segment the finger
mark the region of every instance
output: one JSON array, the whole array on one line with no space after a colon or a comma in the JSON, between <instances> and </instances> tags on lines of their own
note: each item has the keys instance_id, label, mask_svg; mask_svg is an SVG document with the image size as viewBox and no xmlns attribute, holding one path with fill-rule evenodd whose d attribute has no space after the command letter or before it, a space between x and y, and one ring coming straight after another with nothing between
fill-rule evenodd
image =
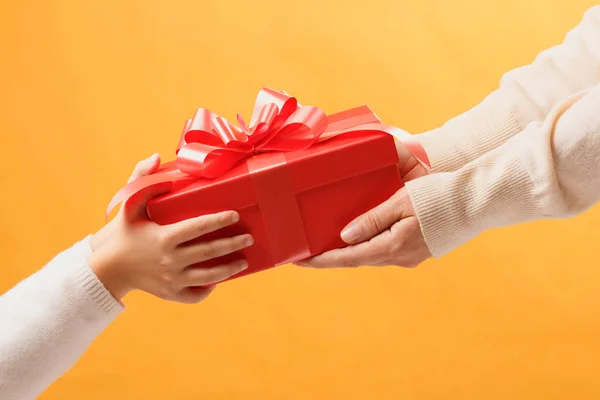
<instances>
[{"instance_id":1,"label":"finger","mask_svg":"<svg viewBox=\"0 0 600 400\"><path fill-rule=\"evenodd\" d=\"M186 304L195 304L200 302L206 299L214 290L217 286L212 286L208 287L187 287L178 292L178 294L174 297L174 301Z\"/></svg>"},{"instance_id":2,"label":"finger","mask_svg":"<svg viewBox=\"0 0 600 400\"><path fill-rule=\"evenodd\" d=\"M312 258L298 262L297 264L304 267L321 268L330 268L355 267L369 265L375 265L392 257L390 253L392 237L390 231L386 231L381 234L366 242L340 249L329 251Z\"/></svg>"},{"instance_id":3,"label":"finger","mask_svg":"<svg viewBox=\"0 0 600 400\"><path fill-rule=\"evenodd\" d=\"M143 176L148 175L152 173L157 170L160 165L160 155L156 153L146 159L139 161L136 165L133 172L128 181L129 183Z\"/></svg>"},{"instance_id":4,"label":"finger","mask_svg":"<svg viewBox=\"0 0 600 400\"><path fill-rule=\"evenodd\" d=\"M428 172L425 167L421 164L417 162L417 163L414 167L404 174L403 178L402 176L403 181L408 182L417 178L422 177L428 174Z\"/></svg>"},{"instance_id":5,"label":"finger","mask_svg":"<svg viewBox=\"0 0 600 400\"><path fill-rule=\"evenodd\" d=\"M221 212L221 213L205 215L181 221L164 227L165 235L176 245L189 241L206 234L223 228L236 223L239 221L239 214L234 211Z\"/></svg>"},{"instance_id":6,"label":"finger","mask_svg":"<svg viewBox=\"0 0 600 400\"><path fill-rule=\"evenodd\" d=\"M388 259L390 260L386 260L371 264L370 265L370 266L383 267L392 266L396 266L406 268L413 268L411 267L403 266L401 262L395 259Z\"/></svg>"},{"instance_id":7,"label":"finger","mask_svg":"<svg viewBox=\"0 0 600 400\"><path fill-rule=\"evenodd\" d=\"M178 258L182 263L184 265L191 265L230 254L248 247L254 243L253 237L249 234L245 234L229 238L217 239L217 240L184 246L178 249Z\"/></svg>"},{"instance_id":8,"label":"finger","mask_svg":"<svg viewBox=\"0 0 600 400\"><path fill-rule=\"evenodd\" d=\"M414 217L409 217L401 220L396 223L390 228L390 232L392 239L391 241L393 245L390 250L391 258L370 264L374 266L397 266L405 268L415 268L423 261L431 256L422 236L418 220Z\"/></svg>"},{"instance_id":9,"label":"finger","mask_svg":"<svg viewBox=\"0 0 600 400\"><path fill-rule=\"evenodd\" d=\"M419 163L418 161L412 154L399 140L395 142L399 161L398 168L401 175L403 177Z\"/></svg>"},{"instance_id":10,"label":"finger","mask_svg":"<svg viewBox=\"0 0 600 400\"><path fill-rule=\"evenodd\" d=\"M404 189L401 189L388 200L355 219L342 230L341 235L342 240L349 244L355 244L367 240L384 231L404 216L405 199L406 197Z\"/></svg>"},{"instance_id":11,"label":"finger","mask_svg":"<svg viewBox=\"0 0 600 400\"><path fill-rule=\"evenodd\" d=\"M124 202L122 209L126 220L131 221L136 221L142 219L148 219L147 210L147 202L154 198L167 193L171 190L172 186L171 182L163 182L157 184L151 185L136 193Z\"/></svg>"},{"instance_id":12,"label":"finger","mask_svg":"<svg viewBox=\"0 0 600 400\"><path fill-rule=\"evenodd\" d=\"M313 267L313 265L307 263L312 262L312 259L308 259L301 261L292 263L293 265L304 268L313 268L320 269L325 268L329 269L338 268L350 268L350 266L340 266L342 265L327 267ZM386 261L371 262L359 266L364 267L376 267L396 265L393 261L385 260Z\"/></svg>"},{"instance_id":13,"label":"finger","mask_svg":"<svg viewBox=\"0 0 600 400\"><path fill-rule=\"evenodd\" d=\"M192 267L185 269L182 273L182 283L187 286L203 286L215 284L223 281L247 269L248 265L247 261L242 259L223 265L205 268L201 267Z\"/></svg>"},{"instance_id":14,"label":"finger","mask_svg":"<svg viewBox=\"0 0 600 400\"><path fill-rule=\"evenodd\" d=\"M402 258L397 258L393 259L390 259L371 264L368 266L377 266L381 267L394 266L403 268L408 269L415 269L418 265L418 263L410 263L409 261L405 260Z\"/></svg>"}]
</instances>

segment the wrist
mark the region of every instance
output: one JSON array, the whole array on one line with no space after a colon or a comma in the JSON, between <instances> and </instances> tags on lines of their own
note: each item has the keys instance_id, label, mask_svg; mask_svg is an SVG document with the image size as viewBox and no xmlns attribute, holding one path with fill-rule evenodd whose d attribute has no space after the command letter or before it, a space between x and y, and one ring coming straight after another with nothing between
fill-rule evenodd
<instances>
[{"instance_id":1,"label":"wrist","mask_svg":"<svg viewBox=\"0 0 600 400\"><path fill-rule=\"evenodd\" d=\"M415 139L419 141L428 157L430 165L430 170L434 173L456 171L469 163L501 145L522 130L523 126L516 118L512 109L507 104L502 93L494 92L481 103L470 110L446 122L442 127L415 135Z\"/></svg>"},{"instance_id":2,"label":"wrist","mask_svg":"<svg viewBox=\"0 0 600 400\"><path fill-rule=\"evenodd\" d=\"M92 252L94 252L99 249L102 245L108 241L112 233L115 223L113 219L112 221L105 225L94 234L90 237L90 245Z\"/></svg>"},{"instance_id":3,"label":"wrist","mask_svg":"<svg viewBox=\"0 0 600 400\"><path fill-rule=\"evenodd\" d=\"M122 272L123 270L115 258L110 255L110 252L104 247L92 252L88 261L90 268L96 275L105 287L117 301L121 301L128 293L134 289L128 282L128 281Z\"/></svg>"},{"instance_id":4,"label":"wrist","mask_svg":"<svg viewBox=\"0 0 600 400\"><path fill-rule=\"evenodd\" d=\"M457 171L436 173L407 183L406 187L411 200L425 240L433 256L438 258L448 253L488 229L515 224L533 219L537 212L536 201L533 196L534 190L529 174L520 161L516 152L496 150Z\"/></svg>"}]
</instances>

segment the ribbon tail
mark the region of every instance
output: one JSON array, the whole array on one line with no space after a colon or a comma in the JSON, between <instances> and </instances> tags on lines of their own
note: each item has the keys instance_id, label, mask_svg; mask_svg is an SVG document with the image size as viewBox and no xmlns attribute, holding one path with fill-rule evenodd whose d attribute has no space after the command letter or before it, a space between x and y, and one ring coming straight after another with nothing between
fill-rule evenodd
<instances>
[{"instance_id":1,"label":"ribbon tail","mask_svg":"<svg viewBox=\"0 0 600 400\"><path fill-rule=\"evenodd\" d=\"M421 164L428 170L431 168L429 159L423 147L420 142L416 137L401 129L393 126L383 125L383 123L379 129L389 134L398 140L417 160Z\"/></svg>"},{"instance_id":2,"label":"ribbon tail","mask_svg":"<svg viewBox=\"0 0 600 400\"><path fill-rule=\"evenodd\" d=\"M399 140L402 144L417 160L428 172L431 168L430 161L426 152L421 143L414 137L411 137L407 139Z\"/></svg>"},{"instance_id":3,"label":"ribbon tail","mask_svg":"<svg viewBox=\"0 0 600 400\"><path fill-rule=\"evenodd\" d=\"M128 207L137 205L149 192L155 193L156 196L176 190L188 185L198 179L198 178L176 171L171 172L157 173L150 175L141 177L125 186L118 191L111 200L107 208L105 217L108 220L110 213L121 203Z\"/></svg>"}]
</instances>

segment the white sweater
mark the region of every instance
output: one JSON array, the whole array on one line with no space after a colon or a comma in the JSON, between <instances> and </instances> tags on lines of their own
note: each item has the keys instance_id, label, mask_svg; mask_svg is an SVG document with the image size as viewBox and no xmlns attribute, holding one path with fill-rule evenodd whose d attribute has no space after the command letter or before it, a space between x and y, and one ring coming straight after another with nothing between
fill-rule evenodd
<instances>
[{"instance_id":1,"label":"white sweater","mask_svg":"<svg viewBox=\"0 0 600 400\"><path fill-rule=\"evenodd\" d=\"M91 251L88 237L57 256L46 266L8 291L0 297L0 399L5 400L33 399L40 395L49 385L71 368L98 335L110 324L123 309L122 305L113 298L89 267L87 261Z\"/></svg>"},{"instance_id":2,"label":"white sweater","mask_svg":"<svg viewBox=\"0 0 600 400\"><path fill-rule=\"evenodd\" d=\"M508 225L534 219L567 217L581 212L600 200L600 39L600 5L589 10L582 23L569 34L563 44L542 53L532 65L515 70L505 76L499 89L478 106L435 131L419 135L432 163L432 175L407 183L428 246L435 256L441 256L488 228ZM108 292L90 269L86 261L91 251L88 238L59 255L44 268L0 297L0 399L5 400L34 398L72 366L100 332L106 328L123 309Z\"/></svg>"},{"instance_id":3,"label":"white sweater","mask_svg":"<svg viewBox=\"0 0 600 400\"><path fill-rule=\"evenodd\" d=\"M443 256L485 230L545 218L564 218L579 214L600 201L600 43L600 5L587 11L581 23L568 34L563 43L540 53L533 63L505 74L498 89L476 107L433 131L419 135L431 163L431 175L407 183L407 188L415 208L425 240L432 254L437 257Z\"/></svg>"}]
</instances>

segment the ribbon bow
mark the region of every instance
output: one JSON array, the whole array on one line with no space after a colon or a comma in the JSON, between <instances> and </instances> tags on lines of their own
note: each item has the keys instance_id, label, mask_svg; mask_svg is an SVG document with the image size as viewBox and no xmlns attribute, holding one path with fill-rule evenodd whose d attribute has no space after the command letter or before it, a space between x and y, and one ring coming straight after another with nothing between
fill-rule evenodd
<instances>
[{"instance_id":1,"label":"ribbon bow","mask_svg":"<svg viewBox=\"0 0 600 400\"><path fill-rule=\"evenodd\" d=\"M216 178L231 168L240 161L256 154L271 151L294 151L307 149L318 142L340 134L343 130L361 125L380 122L376 116L366 107L355 109L358 119L347 119L343 125L331 124L324 112L315 106L301 106L293 96L264 87L258 94L249 127L238 113L237 118L239 128L225 119L204 108L198 109L192 120L187 120L178 147L176 164L180 171L199 177Z\"/></svg>"},{"instance_id":2,"label":"ribbon bow","mask_svg":"<svg viewBox=\"0 0 600 400\"><path fill-rule=\"evenodd\" d=\"M222 175L241 161L260 153L269 152L286 152L304 150L318 143L345 133L356 132L385 132L399 139L418 161L427 166L429 162L423 149L418 142L407 133L398 128L384 125L368 106L361 106L328 116L316 106L301 106L293 96L264 87L258 94L249 127L240 115L237 116L238 126L204 108L198 109L194 117L186 121L177 150L176 166L178 170L159 171L154 174L143 177L121 189L110 202L108 212L119 203L146 188L161 184L170 184L173 191L200 178L214 179Z\"/></svg>"}]
</instances>

